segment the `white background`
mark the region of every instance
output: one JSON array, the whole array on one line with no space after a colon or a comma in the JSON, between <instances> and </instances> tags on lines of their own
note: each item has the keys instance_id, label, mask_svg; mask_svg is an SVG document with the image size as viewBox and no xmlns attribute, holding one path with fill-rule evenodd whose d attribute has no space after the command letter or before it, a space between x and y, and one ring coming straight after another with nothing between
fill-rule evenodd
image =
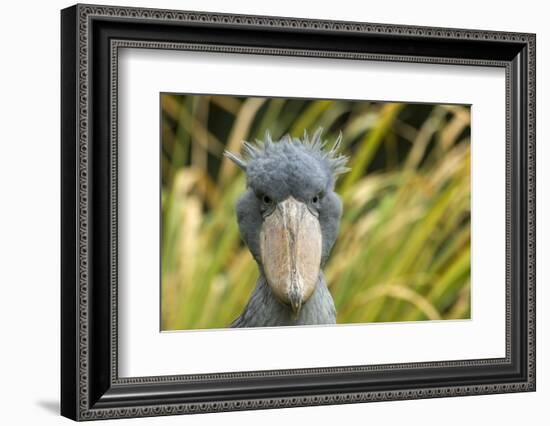
<instances>
[{"instance_id":1,"label":"white background","mask_svg":"<svg viewBox=\"0 0 550 426\"><path fill-rule=\"evenodd\" d=\"M3 5L1 26L2 60L0 84L1 119L0 134L0 186L1 190L0 229L0 314L2 329L0 360L0 389L2 424L69 424L68 420L58 417L59 371L59 44L59 9L71 3L56 0L47 2L10 2ZM228 424L243 425L299 423L331 425L340 422L359 422L372 424L445 425L479 424L482 420L501 425L547 424L550 395L549 338L550 332L549 293L546 286L550 277L550 237L547 219L550 215L550 171L547 165L550 160L548 117L550 113L548 78L550 74L550 30L543 1L466 1L456 2L395 0L391 2L359 2L355 0L332 2L281 0L275 2L206 0L172 1L106 1L102 3L127 5L349 20L533 32L537 32L537 105L538 109L537 192L538 224L537 228L538 278L537 301L538 329L538 391L534 393L305 408L164 418L109 421L101 424L176 424L203 425Z\"/></svg>"},{"instance_id":2,"label":"white background","mask_svg":"<svg viewBox=\"0 0 550 426\"><path fill-rule=\"evenodd\" d=\"M503 68L451 66L446 65L383 63L290 57L273 59L267 56L126 49L119 54L119 180L121 199L119 205L119 254L119 374L124 377L271 369L280 369L505 357L505 162L505 74ZM158 162L159 93L167 91L270 96L315 97L471 104L472 127L472 320L297 327L159 333L159 208ZM232 347L221 357L212 347Z\"/></svg>"}]
</instances>

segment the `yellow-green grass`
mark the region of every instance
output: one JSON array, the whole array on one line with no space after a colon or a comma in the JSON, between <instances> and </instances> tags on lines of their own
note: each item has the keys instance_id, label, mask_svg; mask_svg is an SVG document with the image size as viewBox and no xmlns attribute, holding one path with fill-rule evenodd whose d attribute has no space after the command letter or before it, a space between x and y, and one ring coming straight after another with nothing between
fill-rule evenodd
<instances>
[{"instance_id":1,"label":"yellow-green grass","mask_svg":"<svg viewBox=\"0 0 550 426\"><path fill-rule=\"evenodd\" d=\"M324 137L334 141L339 131L343 132L343 151L350 156L351 171L339 179L336 189L343 201L344 208L339 235L324 272L336 306L338 323L356 323L470 318L470 173L469 108L461 106L440 105L431 107L420 124L415 127L402 118L419 106L411 104L332 101L306 101L279 99L163 95L161 99L163 120L162 133L163 158L162 163L162 330L224 328L241 313L250 295L258 275L257 267L239 235L234 208L236 201L245 188L245 174L221 156L224 146L238 153L241 141L261 137L268 128L276 139L288 132L297 137L320 126L328 130ZM373 167L374 158L382 152L385 160L382 166ZM223 126L210 116L213 110L224 116ZM410 146L398 149L405 139Z\"/></svg>"}]
</instances>

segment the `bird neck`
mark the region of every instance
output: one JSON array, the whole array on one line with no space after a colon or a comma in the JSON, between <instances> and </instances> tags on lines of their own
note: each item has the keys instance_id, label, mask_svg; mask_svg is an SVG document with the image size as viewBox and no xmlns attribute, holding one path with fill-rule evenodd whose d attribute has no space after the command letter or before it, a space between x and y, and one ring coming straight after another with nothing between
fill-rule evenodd
<instances>
[{"instance_id":1,"label":"bird neck","mask_svg":"<svg viewBox=\"0 0 550 426\"><path fill-rule=\"evenodd\" d=\"M332 324L336 324L336 314L333 300L328 289L322 273L319 274L319 278L315 289L312 295L303 305L298 314L295 314L289 306L280 302L274 295L263 273L261 273L257 281L256 286L241 316L232 323L231 327L260 327L298 325L309 325Z\"/></svg>"}]
</instances>

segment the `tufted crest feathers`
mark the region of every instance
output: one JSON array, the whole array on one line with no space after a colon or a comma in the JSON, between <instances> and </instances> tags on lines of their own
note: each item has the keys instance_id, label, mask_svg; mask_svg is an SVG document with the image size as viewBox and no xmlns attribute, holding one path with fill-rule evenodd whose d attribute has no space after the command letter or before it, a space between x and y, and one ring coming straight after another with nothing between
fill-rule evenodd
<instances>
[{"instance_id":1,"label":"tufted crest feathers","mask_svg":"<svg viewBox=\"0 0 550 426\"><path fill-rule=\"evenodd\" d=\"M256 140L254 144L246 141L243 142L243 157L237 155L229 151L225 150L224 155L232 161L246 173L248 164L259 158L264 158L276 155L282 148L286 148L282 144L306 151L313 157L323 161L329 168L334 178L350 170L346 165L348 161L348 157L339 153L342 137L341 132L330 148L327 148L327 141L322 138L323 128L318 128L310 138L306 130L305 130L302 138L293 138L287 134L282 137L279 141L273 142L271 135L267 130L263 140Z\"/></svg>"}]
</instances>

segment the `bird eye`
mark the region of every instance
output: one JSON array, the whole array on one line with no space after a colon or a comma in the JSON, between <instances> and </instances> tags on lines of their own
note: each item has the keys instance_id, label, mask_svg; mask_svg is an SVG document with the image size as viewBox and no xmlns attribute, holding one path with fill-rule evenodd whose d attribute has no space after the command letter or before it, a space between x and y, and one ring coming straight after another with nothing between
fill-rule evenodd
<instances>
[{"instance_id":1,"label":"bird eye","mask_svg":"<svg viewBox=\"0 0 550 426\"><path fill-rule=\"evenodd\" d=\"M312 201L313 204L317 204L321 199L323 195L322 193L319 193L313 197L311 201Z\"/></svg>"},{"instance_id":2,"label":"bird eye","mask_svg":"<svg viewBox=\"0 0 550 426\"><path fill-rule=\"evenodd\" d=\"M272 203L272 199L268 196L267 195L263 195L262 200L265 204L270 204Z\"/></svg>"}]
</instances>

